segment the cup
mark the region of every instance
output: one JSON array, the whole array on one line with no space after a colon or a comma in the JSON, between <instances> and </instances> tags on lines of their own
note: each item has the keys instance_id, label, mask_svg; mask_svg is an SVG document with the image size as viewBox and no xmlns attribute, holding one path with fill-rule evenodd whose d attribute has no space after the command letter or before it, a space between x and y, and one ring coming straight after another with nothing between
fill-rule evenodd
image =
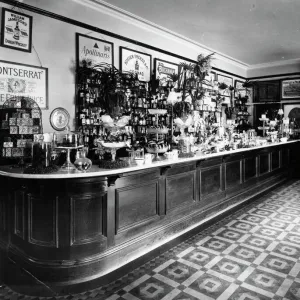
<instances>
[{"instance_id":1,"label":"cup","mask_svg":"<svg viewBox=\"0 0 300 300\"><path fill-rule=\"evenodd\" d=\"M172 150L173 158L174 160L178 159L179 151L178 149L174 149Z\"/></svg>"},{"instance_id":2,"label":"cup","mask_svg":"<svg viewBox=\"0 0 300 300\"><path fill-rule=\"evenodd\" d=\"M135 161L138 166L142 166L144 163L144 159L142 158L135 158Z\"/></svg>"},{"instance_id":3,"label":"cup","mask_svg":"<svg viewBox=\"0 0 300 300\"><path fill-rule=\"evenodd\" d=\"M164 157L165 155L166 159L170 160L173 159L174 156L172 152L166 152L165 154L164 152Z\"/></svg>"},{"instance_id":4,"label":"cup","mask_svg":"<svg viewBox=\"0 0 300 300\"><path fill-rule=\"evenodd\" d=\"M145 160L144 159L145 164L152 164L152 162L154 158L154 154L148 153L147 152L144 156Z\"/></svg>"}]
</instances>

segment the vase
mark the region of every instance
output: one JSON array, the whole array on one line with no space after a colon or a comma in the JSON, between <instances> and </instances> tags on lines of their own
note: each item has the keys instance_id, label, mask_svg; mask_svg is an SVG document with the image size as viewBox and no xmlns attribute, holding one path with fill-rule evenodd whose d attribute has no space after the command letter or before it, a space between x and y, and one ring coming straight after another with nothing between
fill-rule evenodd
<instances>
[{"instance_id":1,"label":"vase","mask_svg":"<svg viewBox=\"0 0 300 300\"><path fill-rule=\"evenodd\" d=\"M88 158L86 156L86 151L82 150L84 151L80 151L80 153L74 163L75 166L77 170L84 172L85 172L90 169L92 165L92 161Z\"/></svg>"}]
</instances>

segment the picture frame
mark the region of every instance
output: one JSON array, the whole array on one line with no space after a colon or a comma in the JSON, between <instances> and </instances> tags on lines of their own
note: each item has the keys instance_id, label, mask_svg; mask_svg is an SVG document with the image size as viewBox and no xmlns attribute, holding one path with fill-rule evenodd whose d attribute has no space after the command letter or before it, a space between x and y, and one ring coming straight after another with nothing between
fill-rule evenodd
<instances>
[{"instance_id":1,"label":"picture frame","mask_svg":"<svg viewBox=\"0 0 300 300\"><path fill-rule=\"evenodd\" d=\"M234 86L236 95L237 97L240 93L241 97L245 97L246 95L246 88L243 87L244 82L239 80L235 80L234 82Z\"/></svg>"},{"instance_id":2,"label":"picture frame","mask_svg":"<svg viewBox=\"0 0 300 300\"><path fill-rule=\"evenodd\" d=\"M114 64L114 43L104 40L100 39L90 36L78 33L76 33L76 60L78 67L83 60L91 61L92 66L98 65L102 63L106 63L113 66Z\"/></svg>"},{"instance_id":3,"label":"picture frame","mask_svg":"<svg viewBox=\"0 0 300 300\"><path fill-rule=\"evenodd\" d=\"M170 81L169 75L174 74L180 75L179 74L179 66L178 64L166 61L159 58L155 58L154 61L154 65L155 79L158 79L159 81L159 85L162 86L167 86L169 79Z\"/></svg>"},{"instance_id":4,"label":"picture frame","mask_svg":"<svg viewBox=\"0 0 300 300\"><path fill-rule=\"evenodd\" d=\"M6 8L2 8L1 40L0 42L2 47L4 47L16 50L27 52L32 52L32 31L33 17L23 13Z\"/></svg>"},{"instance_id":5,"label":"picture frame","mask_svg":"<svg viewBox=\"0 0 300 300\"><path fill-rule=\"evenodd\" d=\"M152 56L149 54L145 53L125 47L120 46L120 71L124 73L133 73L138 74L138 79L143 82L148 82L151 80L152 60Z\"/></svg>"},{"instance_id":6,"label":"picture frame","mask_svg":"<svg viewBox=\"0 0 300 300\"><path fill-rule=\"evenodd\" d=\"M217 81L220 83L224 83L229 86L233 86L233 78L222 74L217 74Z\"/></svg>"},{"instance_id":7,"label":"picture frame","mask_svg":"<svg viewBox=\"0 0 300 300\"><path fill-rule=\"evenodd\" d=\"M282 80L281 79L280 86L280 91L281 99L284 100L291 100L295 99L299 100L300 98L300 77L295 78Z\"/></svg>"},{"instance_id":8,"label":"picture frame","mask_svg":"<svg viewBox=\"0 0 300 300\"><path fill-rule=\"evenodd\" d=\"M282 105L284 113L284 118L288 117L290 119L295 118L297 121L299 125L300 123L300 102L296 103L282 103Z\"/></svg>"},{"instance_id":9,"label":"picture frame","mask_svg":"<svg viewBox=\"0 0 300 300\"><path fill-rule=\"evenodd\" d=\"M233 86L233 78L228 76L226 76L222 74L217 74L217 81L220 83L225 83L229 88L229 86ZM223 96L228 97L230 97L230 92L228 89L224 91Z\"/></svg>"},{"instance_id":10,"label":"picture frame","mask_svg":"<svg viewBox=\"0 0 300 300\"><path fill-rule=\"evenodd\" d=\"M16 96L24 97L28 97L32 99L39 105L40 109L48 109L48 68L17 63L8 61L4 61L0 60L0 107L7 100L11 97Z\"/></svg>"}]
</instances>

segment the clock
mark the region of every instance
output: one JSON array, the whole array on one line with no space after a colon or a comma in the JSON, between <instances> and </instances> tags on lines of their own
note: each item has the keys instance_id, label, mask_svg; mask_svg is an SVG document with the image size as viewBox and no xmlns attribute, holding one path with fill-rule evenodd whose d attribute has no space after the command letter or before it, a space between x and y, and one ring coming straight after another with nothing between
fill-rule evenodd
<instances>
[{"instance_id":1,"label":"clock","mask_svg":"<svg viewBox=\"0 0 300 300\"><path fill-rule=\"evenodd\" d=\"M50 123L53 128L58 131L62 131L65 130L69 123L70 117L70 116L67 110L61 107L58 107L51 112L50 117Z\"/></svg>"}]
</instances>

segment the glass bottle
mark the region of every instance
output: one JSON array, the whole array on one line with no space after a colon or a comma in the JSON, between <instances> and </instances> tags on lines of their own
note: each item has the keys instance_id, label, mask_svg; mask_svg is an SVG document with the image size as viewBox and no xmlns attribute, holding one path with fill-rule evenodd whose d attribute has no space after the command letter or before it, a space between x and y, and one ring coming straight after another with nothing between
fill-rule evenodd
<instances>
[{"instance_id":1,"label":"glass bottle","mask_svg":"<svg viewBox=\"0 0 300 300\"><path fill-rule=\"evenodd\" d=\"M87 149L88 148L83 148L83 150L79 151L77 151L76 159L74 163L75 166L77 170L84 172L85 172L90 169L92 165L92 161L86 157Z\"/></svg>"}]
</instances>

